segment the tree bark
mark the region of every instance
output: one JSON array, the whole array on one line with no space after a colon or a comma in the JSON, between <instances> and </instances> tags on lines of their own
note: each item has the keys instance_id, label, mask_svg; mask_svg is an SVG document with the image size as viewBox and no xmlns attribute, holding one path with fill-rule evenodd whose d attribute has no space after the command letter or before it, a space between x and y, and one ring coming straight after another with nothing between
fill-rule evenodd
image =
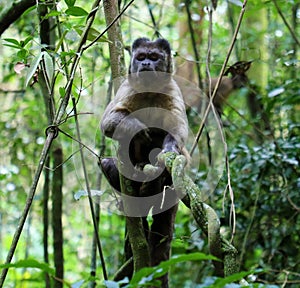
<instances>
[{"instance_id":1,"label":"tree bark","mask_svg":"<svg viewBox=\"0 0 300 288\"><path fill-rule=\"evenodd\" d=\"M61 147L57 147L53 149L53 172L52 195L52 220L53 238L54 260L55 269L56 269L55 275L57 278L54 283L54 288L62 288L63 284L62 280L64 276L64 270L63 247L63 239L62 216L62 201L63 197L62 193L63 175L63 170L62 166L63 160L63 155Z\"/></svg>"},{"instance_id":2,"label":"tree bark","mask_svg":"<svg viewBox=\"0 0 300 288\"><path fill-rule=\"evenodd\" d=\"M116 92L120 85L121 81L120 77L126 76L126 70L124 56L124 48L121 31L120 22L119 20L114 23L114 25L107 31L108 35L108 39L110 40L109 47L111 66L112 79L115 80L114 84L116 84L114 88L115 92ZM107 26L110 25L117 16L119 12L118 9L118 1L114 0L104 0L103 3L105 18Z\"/></svg>"}]
</instances>

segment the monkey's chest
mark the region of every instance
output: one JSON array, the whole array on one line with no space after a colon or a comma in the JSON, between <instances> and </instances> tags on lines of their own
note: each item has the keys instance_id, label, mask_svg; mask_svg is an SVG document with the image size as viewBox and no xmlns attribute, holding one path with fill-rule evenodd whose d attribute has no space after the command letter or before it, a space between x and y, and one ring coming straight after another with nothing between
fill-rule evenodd
<instances>
[{"instance_id":1,"label":"monkey's chest","mask_svg":"<svg viewBox=\"0 0 300 288\"><path fill-rule=\"evenodd\" d=\"M171 111L173 110L174 104L170 96L168 95L157 93L152 93L138 93L130 97L128 105L129 110L135 118L137 118L148 126L147 123L156 127L158 127L154 125L163 125L164 120L166 117L170 117ZM158 128L163 128L162 126Z\"/></svg>"}]
</instances>

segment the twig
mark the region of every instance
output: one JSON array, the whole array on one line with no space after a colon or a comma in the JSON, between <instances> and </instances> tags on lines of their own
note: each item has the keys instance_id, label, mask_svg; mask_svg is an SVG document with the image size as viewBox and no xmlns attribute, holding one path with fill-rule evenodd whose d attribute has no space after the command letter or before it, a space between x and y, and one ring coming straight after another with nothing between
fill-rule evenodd
<instances>
[{"instance_id":1,"label":"twig","mask_svg":"<svg viewBox=\"0 0 300 288\"><path fill-rule=\"evenodd\" d=\"M194 142L190 152L191 156L197 146L198 142L203 131L204 125L208 116L210 109L212 109L216 119L216 112L213 106L213 101L218 89L220 84L226 67L234 46L238 32L240 28L245 11L247 0L244 0L244 2L241 10L236 28L229 48L224 62L221 70L213 93L209 99L209 104L206 109L201 123ZM228 187L230 195L231 203L232 203L231 208L231 215L233 215L233 226L232 237L235 232L235 224L236 222L235 217L234 196L231 185L230 180L230 172L228 159L227 154L227 146L226 142L222 133L221 132L222 141L224 145L226 157L226 165L228 180ZM220 125L219 121L217 121L220 130Z\"/></svg>"},{"instance_id":2,"label":"twig","mask_svg":"<svg viewBox=\"0 0 300 288\"><path fill-rule=\"evenodd\" d=\"M82 168L83 170L86 187L88 194L89 203L94 227L94 231L96 239L98 250L100 257L102 268L103 276L105 280L108 280L105 262L101 243L100 238L98 231L97 222L96 220L94 207L93 203L92 196L89 184L87 172L84 159L83 150L81 144L79 144L81 160ZM79 126L79 123L77 115L76 103L76 99L74 97L72 98L74 113L75 111L75 118L76 130L79 143L82 143L81 138Z\"/></svg>"},{"instance_id":3,"label":"twig","mask_svg":"<svg viewBox=\"0 0 300 288\"><path fill-rule=\"evenodd\" d=\"M219 87L225 70L230 56L234 46L238 32L239 32L240 26L242 22L243 15L244 15L247 2L247 0L244 0L244 2L241 10L236 28L229 48L224 62L221 70L214 90L211 99L210 97L210 102L212 103L217 91ZM195 139L191 149L190 151L190 155L192 155L194 151L197 146L198 142L203 131L204 125L207 119L209 111L210 111L211 105L208 105L208 106L205 111L202 121L200 125Z\"/></svg>"},{"instance_id":4,"label":"twig","mask_svg":"<svg viewBox=\"0 0 300 288\"><path fill-rule=\"evenodd\" d=\"M198 81L198 85L202 90L202 83L201 72L199 62L200 64L200 58L198 52L197 47L194 30L192 24L191 13L189 7L190 1L188 0L185 1L186 10L188 18L188 25L191 37L192 45L194 53L197 72Z\"/></svg>"},{"instance_id":5,"label":"twig","mask_svg":"<svg viewBox=\"0 0 300 288\"><path fill-rule=\"evenodd\" d=\"M145 0L146 4L147 4L149 13L151 18L152 23L154 27L155 32L154 32L156 36L157 37L159 38L160 36L159 29L152 11L151 5L149 0Z\"/></svg>"},{"instance_id":6,"label":"twig","mask_svg":"<svg viewBox=\"0 0 300 288\"><path fill-rule=\"evenodd\" d=\"M277 11L281 17L284 23L288 29L291 35L297 44L300 46L300 42L297 37L295 32L291 27L287 21L285 17L280 9L276 0L273 0L273 2L275 6Z\"/></svg>"},{"instance_id":7,"label":"twig","mask_svg":"<svg viewBox=\"0 0 300 288\"><path fill-rule=\"evenodd\" d=\"M101 38L115 23L124 13L128 8L134 1L135 0L131 0L122 10L112 22L105 28L103 32L98 35L90 44L83 47L83 51L89 48Z\"/></svg>"},{"instance_id":8,"label":"twig","mask_svg":"<svg viewBox=\"0 0 300 288\"><path fill-rule=\"evenodd\" d=\"M220 132L221 138L224 148L225 160L227 175L228 182L226 188L228 188L231 201L230 217L230 221L232 216L232 221L229 223L233 222L232 223L232 239L235 233L236 219L236 218L234 202L234 195L231 184L230 168L228 158L227 152L228 150L226 141L222 132L222 129L220 120L212 101L211 88L211 84L210 63L210 59L212 43L212 26L213 22L212 19L212 15L213 11L212 8L209 8L209 18L210 22L209 29L209 35L208 44L207 59L206 64L207 74L209 81L209 100L210 102L208 107L211 107L213 114L217 124L218 130ZM226 189L224 195L225 198L225 194L227 189Z\"/></svg>"}]
</instances>

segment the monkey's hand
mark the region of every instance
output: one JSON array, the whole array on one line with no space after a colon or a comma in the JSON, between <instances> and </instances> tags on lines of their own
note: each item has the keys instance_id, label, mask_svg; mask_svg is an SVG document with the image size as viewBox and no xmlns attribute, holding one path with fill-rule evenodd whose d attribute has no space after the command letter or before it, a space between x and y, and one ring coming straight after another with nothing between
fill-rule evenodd
<instances>
[{"instance_id":1,"label":"monkey's hand","mask_svg":"<svg viewBox=\"0 0 300 288\"><path fill-rule=\"evenodd\" d=\"M137 118L131 116L121 112L115 112L106 117L104 117L101 124L101 128L105 135L106 136L115 140L120 141L128 140L130 141L133 137L137 136L142 141L151 141L151 137L149 135L149 130L147 126Z\"/></svg>"}]
</instances>

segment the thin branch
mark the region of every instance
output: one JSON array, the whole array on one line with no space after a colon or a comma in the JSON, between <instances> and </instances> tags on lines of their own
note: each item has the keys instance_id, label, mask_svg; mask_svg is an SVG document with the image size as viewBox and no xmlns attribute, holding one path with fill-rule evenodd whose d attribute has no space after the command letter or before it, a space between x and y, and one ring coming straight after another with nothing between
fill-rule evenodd
<instances>
[{"instance_id":1,"label":"thin branch","mask_svg":"<svg viewBox=\"0 0 300 288\"><path fill-rule=\"evenodd\" d=\"M149 13L151 18L152 23L154 27L156 37L158 37L159 39L160 35L159 30L152 10L151 5L149 0L145 0L146 4L148 8Z\"/></svg>"},{"instance_id":2,"label":"thin branch","mask_svg":"<svg viewBox=\"0 0 300 288\"><path fill-rule=\"evenodd\" d=\"M101 38L118 20L124 13L134 1L135 0L131 0L123 9L111 23L105 28L103 32L98 35L92 42L84 47L83 46L83 50L85 50L89 48Z\"/></svg>"},{"instance_id":3,"label":"thin branch","mask_svg":"<svg viewBox=\"0 0 300 288\"><path fill-rule=\"evenodd\" d=\"M192 45L194 53L197 72L198 81L198 85L202 90L202 85L201 72L199 62L200 64L200 59L197 47L194 30L192 24L192 20L191 16L190 7L189 8L190 1L188 0L186 0L185 3L186 10L188 18L188 24L191 37Z\"/></svg>"},{"instance_id":4,"label":"thin branch","mask_svg":"<svg viewBox=\"0 0 300 288\"><path fill-rule=\"evenodd\" d=\"M222 67L213 93L211 98L210 99L210 104L206 109L201 123L199 128L195 139L191 149L190 151L190 155L192 155L194 151L198 144L198 142L203 131L204 125L206 121L213 102L213 100L218 90L225 70L230 56L232 52L242 21L243 15L244 15L247 2L247 0L244 0L244 1L239 17L238 21L232 40Z\"/></svg>"},{"instance_id":5,"label":"thin branch","mask_svg":"<svg viewBox=\"0 0 300 288\"><path fill-rule=\"evenodd\" d=\"M79 144L81 160L82 168L83 170L86 187L88 194L89 204L90 206L93 223L96 240L102 266L102 270L104 279L108 281L108 279L105 262L102 247L98 230L97 219L96 221L95 211L93 203L92 196L89 183L88 178L85 162L84 158L83 151L81 144ZM75 117L76 130L79 143L81 143L81 137L78 118L77 116L76 105L76 101L74 97L72 99L73 104L73 108L76 116Z\"/></svg>"},{"instance_id":6,"label":"thin branch","mask_svg":"<svg viewBox=\"0 0 300 288\"><path fill-rule=\"evenodd\" d=\"M300 46L300 42L296 35L295 31L292 28L287 21L280 8L278 5L277 1L275 0L273 0L273 2L275 6L277 11L281 17L284 23L288 29L291 35L297 44Z\"/></svg>"}]
</instances>

